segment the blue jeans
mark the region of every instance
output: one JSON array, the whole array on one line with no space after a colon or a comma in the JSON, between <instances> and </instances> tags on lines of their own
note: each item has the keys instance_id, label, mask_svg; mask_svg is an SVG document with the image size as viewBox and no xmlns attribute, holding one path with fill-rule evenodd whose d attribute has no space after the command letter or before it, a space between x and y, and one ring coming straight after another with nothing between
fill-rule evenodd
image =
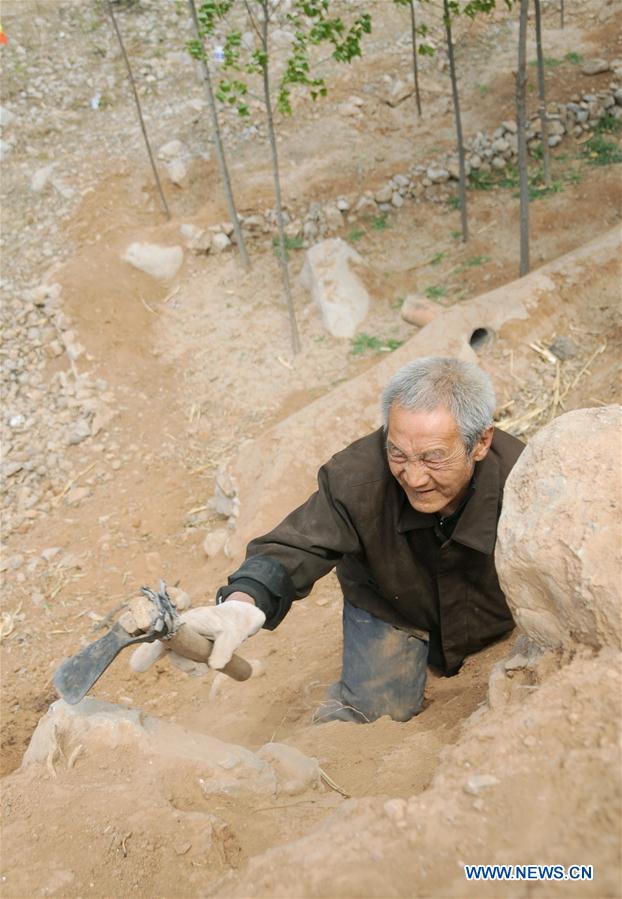
<instances>
[{"instance_id":1,"label":"blue jeans","mask_svg":"<svg viewBox=\"0 0 622 899\"><path fill-rule=\"evenodd\" d=\"M344 599L343 618L343 661L341 678L329 688L327 699L316 711L313 717L315 723L338 720L366 723L388 714L395 721L407 721L421 710L427 676L428 642L385 622L370 613L354 607Z\"/></svg>"}]
</instances>

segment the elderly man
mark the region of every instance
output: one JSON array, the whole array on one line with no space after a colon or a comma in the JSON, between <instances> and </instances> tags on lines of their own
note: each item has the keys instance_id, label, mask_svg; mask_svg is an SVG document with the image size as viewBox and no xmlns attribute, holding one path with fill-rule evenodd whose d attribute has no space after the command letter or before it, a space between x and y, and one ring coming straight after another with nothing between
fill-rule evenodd
<instances>
[{"instance_id":1,"label":"elderly man","mask_svg":"<svg viewBox=\"0 0 622 899\"><path fill-rule=\"evenodd\" d=\"M402 722L421 711L428 663L449 675L458 672L464 658L512 629L514 623L497 579L493 553L505 479L524 447L519 440L493 427L495 396L489 378L476 366L453 358L427 357L404 366L391 380L383 393L383 427L346 447L319 470L318 490L270 533L249 543L246 560L218 592L216 607L192 609L187 620L216 641L209 666L222 667L242 641L262 628L275 629L295 600L307 596L318 579L335 567L344 596L342 672L315 720L337 719L366 722L387 714ZM140 647L145 667L159 654L159 648Z\"/></svg>"}]
</instances>

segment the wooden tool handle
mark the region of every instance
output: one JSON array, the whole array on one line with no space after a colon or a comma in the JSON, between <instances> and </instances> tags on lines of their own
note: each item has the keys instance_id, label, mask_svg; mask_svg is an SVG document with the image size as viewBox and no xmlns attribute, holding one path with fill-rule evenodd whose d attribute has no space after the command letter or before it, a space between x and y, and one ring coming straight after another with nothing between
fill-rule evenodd
<instances>
[{"instance_id":1,"label":"wooden tool handle","mask_svg":"<svg viewBox=\"0 0 622 899\"><path fill-rule=\"evenodd\" d=\"M167 650L174 651L179 655L197 662L207 663L214 645L213 641L195 631L191 626L185 623L181 623L175 635L169 639L162 640ZM129 602L128 611L121 616L119 623L128 633L133 635L142 632L146 633L152 631L155 618L155 613L153 603L145 597L138 597ZM244 681L250 678L252 674L252 667L248 661L234 654L229 662L220 670L230 677L238 681Z\"/></svg>"},{"instance_id":2,"label":"wooden tool handle","mask_svg":"<svg viewBox=\"0 0 622 899\"><path fill-rule=\"evenodd\" d=\"M164 641L166 648L175 652L179 655L194 661L206 663L212 651L214 643L209 639L201 635L186 624L181 624L174 636ZM239 656L234 654L228 663L220 670L225 674L238 681L244 681L252 676L252 667L248 661Z\"/></svg>"}]
</instances>

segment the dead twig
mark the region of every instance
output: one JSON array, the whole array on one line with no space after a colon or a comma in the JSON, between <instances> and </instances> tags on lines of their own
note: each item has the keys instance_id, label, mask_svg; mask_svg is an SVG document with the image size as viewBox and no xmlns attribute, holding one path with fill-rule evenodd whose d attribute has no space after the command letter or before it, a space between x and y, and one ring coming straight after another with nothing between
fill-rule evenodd
<instances>
[{"instance_id":1,"label":"dead twig","mask_svg":"<svg viewBox=\"0 0 622 899\"><path fill-rule=\"evenodd\" d=\"M320 767L318 770L321 778L327 785L345 798L350 798L350 795L331 779L325 771Z\"/></svg>"},{"instance_id":2,"label":"dead twig","mask_svg":"<svg viewBox=\"0 0 622 899\"><path fill-rule=\"evenodd\" d=\"M15 622L20 613L23 605L21 603L14 612L3 612L0 621L0 643L14 631L15 627Z\"/></svg>"},{"instance_id":3,"label":"dead twig","mask_svg":"<svg viewBox=\"0 0 622 899\"><path fill-rule=\"evenodd\" d=\"M549 421L554 420L560 400L561 365L559 360L557 360L556 367L553 398L549 417Z\"/></svg>"},{"instance_id":4,"label":"dead twig","mask_svg":"<svg viewBox=\"0 0 622 899\"><path fill-rule=\"evenodd\" d=\"M93 462L67 482L60 494L55 498L54 503L56 506L60 502L75 483L97 465L97 462Z\"/></svg>"},{"instance_id":5,"label":"dead twig","mask_svg":"<svg viewBox=\"0 0 622 899\"><path fill-rule=\"evenodd\" d=\"M146 309L152 313L153 314L157 316L160 314L150 306L145 300L141 294L140 296L141 302L142 302Z\"/></svg>"},{"instance_id":6,"label":"dead twig","mask_svg":"<svg viewBox=\"0 0 622 899\"><path fill-rule=\"evenodd\" d=\"M593 352L586 363L573 380L565 389L560 397L560 401L563 400L578 383L582 376L588 371L589 367L596 357L604 352L607 346L607 341L605 341L603 345Z\"/></svg>"}]
</instances>

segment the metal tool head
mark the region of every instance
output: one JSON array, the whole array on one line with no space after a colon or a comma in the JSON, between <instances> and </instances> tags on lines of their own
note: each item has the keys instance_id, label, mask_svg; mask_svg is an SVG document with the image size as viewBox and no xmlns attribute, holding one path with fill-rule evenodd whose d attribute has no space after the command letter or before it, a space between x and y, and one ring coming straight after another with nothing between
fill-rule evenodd
<instances>
[{"instance_id":1,"label":"metal tool head","mask_svg":"<svg viewBox=\"0 0 622 899\"><path fill-rule=\"evenodd\" d=\"M159 592L155 592L148 587L142 587L141 592L153 605L153 610L143 601L137 601L146 608L132 610L132 602L128 614L130 625L121 618L106 635L83 649L74 656L62 663L53 676L53 683L62 697L71 704L79 702L99 678L121 650L128 646L139 643L151 643L158 639L165 640L172 638L176 633L181 623L175 604L168 595L165 582L161 581Z\"/></svg>"},{"instance_id":2,"label":"metal tool head","mask_svg":"<svg viewBox=\"0 0 622 899\"><path fill-rule=\"evenodd\" d=\"M165 582L161 579L158 593L146 586L141 586L141 593L152 602L155 608L156 615L152 626L159 639L169 639L174 636L178 629L180 624L180 619L175 604L168 594Z\"/></svg>"}]
</instances>

